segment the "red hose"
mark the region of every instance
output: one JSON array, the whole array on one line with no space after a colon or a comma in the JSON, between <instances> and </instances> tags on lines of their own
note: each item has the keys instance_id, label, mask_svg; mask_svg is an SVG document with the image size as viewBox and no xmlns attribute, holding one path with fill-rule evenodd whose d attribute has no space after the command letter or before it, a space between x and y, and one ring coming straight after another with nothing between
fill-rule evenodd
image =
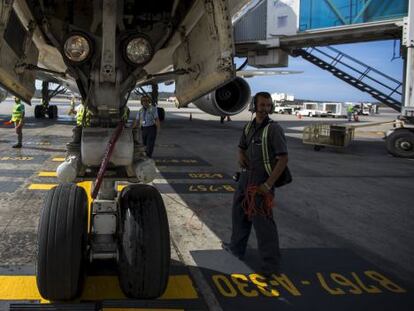
<instances>
[{"instance_id":1,"label":"red hose","mask_svg":"<svg viewBox=\"0 0 414 311\"><path fill-rule=\"evenodd\" d=\"M103 157L100 168L98 172L96 181L95 182L94 187L92 191L92 199L96 198L100 188L106 170L117 141L122 132L124 128L124 122L120 122L114 132L108 144Z\"/></svg>"},{"instance_id":2,"label":"red hose","mask_svg":"<svg viewBox=\"0 0 414 311\"><path fill-rule=\"evenodd\" d=\"M251 185L247 187L247 192L245 198L242 203L242 206L249 220L251 220L253 216L259 215L267 217L271 217L272 211L273 201L274 197L272 193L268 192L264 194L258 194L257 190L259 186ZM261 206L256 206L256 195L260 195L264 197L263 202Z\"/></svg>"}]
</instances>

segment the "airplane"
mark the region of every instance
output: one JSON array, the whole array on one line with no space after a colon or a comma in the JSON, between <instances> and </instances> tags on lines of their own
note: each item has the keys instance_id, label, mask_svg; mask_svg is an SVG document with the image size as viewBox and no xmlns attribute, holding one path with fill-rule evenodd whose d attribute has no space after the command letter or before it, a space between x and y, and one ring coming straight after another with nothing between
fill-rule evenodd
<instances>
[{"instance_id":1,"label":"airplane","mask_svg":"<svg viewBox=\"0 0 414 311\"><path fill-rule=\"evenodd\" d=\"M43 298L51 300L69 300L78 297L82 289L87 261L110 260L117 261L119 284L127 297L149 299L161 296L167 285L170 261L170 244L168 222L165 207L160 194L155 188L147 184L155 178L155 162L146 156L144 147L137 141L136 131L123 125L122 116L130 94L137 85L146 85L158 78L174 78L176 89L176 97L181 105L200 100L207 94L214 94L216 98L229 103L229 95L242 98L249 93L244 80L237 77L233 59L234 49L231 20L251 1L245 0L173 0L169 1L101 0L88 1L76 0L1 0L0 5L0 39L0 86L29 104L35 90L35 79L41 73L65 82L70 89L76 88L91 113L90 127L75 127L73 141L67 144L66 160L56 169L60 184L47 193L39 221L36 280L39 292ZM93 181L93 187L87 192L75 182ZM118 194L114 186L120 181L132 182ZM202 104L206 111L214 100L209 99Z\"/></svg>"}]
</instances>

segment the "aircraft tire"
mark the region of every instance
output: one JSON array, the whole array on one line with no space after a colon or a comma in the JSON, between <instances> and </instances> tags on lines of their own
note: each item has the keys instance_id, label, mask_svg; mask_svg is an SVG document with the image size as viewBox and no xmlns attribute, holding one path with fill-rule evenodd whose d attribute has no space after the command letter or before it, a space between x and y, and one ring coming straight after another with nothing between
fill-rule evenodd
<instances>
[{"instance_id":1,"label":"aircraft tire","mask_svg":"<svg viewBox=\"0 0 414 311\"><path fill-rule=\"evenodd\" d=\"M54 118L58 118L58 107L55 105L51 106L53 107Z\"/></svg>"},{"instance_id":2,"label":"aircraft tire","mask_svg":"<svg viewBox=\"0 0 414 311\"><path fill-rule=\"evenodd\" d=\"M147 185L130 185L123 189L120 198L120 211L119 260L118 265L120 286L126 296L133 298L146 299L156 298L162 295L166 288L169 276L170 256L170 238L168 220L166 210L161 195L154 187Z\"/></svg>"},{"instance_id":3,"label":"aircraft tire","mask_svg":"<svg viewBox=\"0 0 414 311\"><path fill-rule=\"evenodd\" d=\"M44 118L44 114L43 107L40 105L36 105L34 111L34 115L36 119Z\"/></svg>"},{"instance_id":4,"label":"aircraft tire","mask_svg":"<svg viewBox=\"0 0 414 311\"><path fill-rule=\"evenodd\" d=\"M84 267L86 254L88 213L87 204L87 197L84 189L72 183L64 183L48 191L40 217L38 233L37 276L37 283L38 289L42 297L49 300L70 300L75 298L80 294L83 287L84 279Z\"/></svg>"},{"instance_id":5,"label":"aircraft tire","mask_svg":"<svg viewBox=\"0 0 414 311\"><path fill-rule=\"evenodd\" d=\"M397 129L386 138L386 147L389 153L396 157L409 158L414 158L414 132L407 129Z\"/></svg>"},{"instance_id":6,"label":"aircraft tire","mask_svg":"<svg viewBox=\"0 0 414 311\"><path fill-rule=\"evenodd\" d=\"M163 108L157 107L157 111L159 119L161 122L165 120L165 110Z\"/></svg>"},{"instance_id":7,"label":"aircraft tire","mask_svg":"<svg viewBox=\"0 0 414 311\"><path fill-rule=\"evenodd\" d=\"M58 107L55 105L50 105L48 108L48 113L49 119L53 119L57 118L58 114Z\"/></svg>"}]
</instances>

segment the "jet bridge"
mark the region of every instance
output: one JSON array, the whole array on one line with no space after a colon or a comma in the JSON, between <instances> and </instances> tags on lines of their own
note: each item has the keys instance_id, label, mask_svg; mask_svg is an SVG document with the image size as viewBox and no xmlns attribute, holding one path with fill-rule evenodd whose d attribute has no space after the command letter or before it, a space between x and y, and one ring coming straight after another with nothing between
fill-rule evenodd
<instances>
[{"instance_id":1,"label":"jet bridge","mask_svg":"<svg viewBox=\"0 0 414 311\"><path fill-rule=\"evenodd\" d=\"M401 112L401 119L405 121L406 126L393 132L387 139L387 148L393 155L405 157L414 157L414 96L413 92L414 78L414 4L406 0L281 0L275 1L263 0L258 2L237 20L234 21L234 37L237 57L246 57L249 65L259 68L268 67L288 67L288 55L299 56L330 72L337 77L359 89L370 94L376 99ZM404 76L398 81L358 61L353 58L329 47L322 51L319 47L337 44L354 43L387 39L401 39L404 62Z\"/></svg>"},{"instance_id":2,"label":"jet bridge","mask_svg":"<svg viewBox=\"0 0 414 311\"><path fill-rule=\"evenodd\" d=\"M248 51L252 51L251 47L273 47L298 48L346 43L351 43L398 38L401 38L404 20L408 15L408 0L281 0L275 1L261 0L244 15L234 22L234 38L238 55L246 54Z\"/></svg>"}]
</instances>

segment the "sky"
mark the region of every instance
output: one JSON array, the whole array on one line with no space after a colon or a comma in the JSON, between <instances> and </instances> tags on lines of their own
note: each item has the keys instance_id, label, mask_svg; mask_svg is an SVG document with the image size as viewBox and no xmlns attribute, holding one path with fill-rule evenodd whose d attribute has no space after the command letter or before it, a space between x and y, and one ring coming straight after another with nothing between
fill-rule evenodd
<instances>
[{"instance_id":1,"label":"sky","mask_svg":"<svg viewBox=\"0 0 414 311\"><path fill-rule=\"evenodd\" d=\"M337 78L330 73L299 57L297 58L289 57L289 67L274 69L283 69L305 71L301 74L284 76L256 77L247 79L253 94L260 91L267 91L271 93L285 93L293 95L297 98L315 100L338 101L377 101L367 93L362 92ZM399 56L400 52L400 41L388 40L386 41L380 41L352 44L335 45L335 48L360 61L390 76L399 81L402 81L403 61ZM160 91L174 92L174 85L167 86L160 84ZM242 64L245 59L235 59L236 66ZM256 68L248 67L244 69L254 69Z\"/></svg>"},{"instance_id":2,"label":"sky","mask_svg":"<svg viewBox=\"0 0 414 311\"><path fill-rule=\"evenodd\" d=\"M304 71L300 74L277 76L257 77L246 79L250 86L253 94L260 91L266 91L272 93L286 93L294 96L298 99L345 102L346 101L354 102L377 101L367 93L362 92L337 78L330 73L299 57L295 58L289 56L289 67L274 69L283 69ZM400 44L399 40L389 40L385 41L380 41L364 43L337 45L333 47L390 76L399 81L402 81L403 61L399 56L400 52L399 48ZM158 90L163 91L174 92L174 84L167 86L161 83ZM236 67L241 65L245 59L239 58L235 58ZM41 84L37 80L36 87L41 89ZM256 69L248 66L244 69Z\"/></svg>"}]
</instances>

